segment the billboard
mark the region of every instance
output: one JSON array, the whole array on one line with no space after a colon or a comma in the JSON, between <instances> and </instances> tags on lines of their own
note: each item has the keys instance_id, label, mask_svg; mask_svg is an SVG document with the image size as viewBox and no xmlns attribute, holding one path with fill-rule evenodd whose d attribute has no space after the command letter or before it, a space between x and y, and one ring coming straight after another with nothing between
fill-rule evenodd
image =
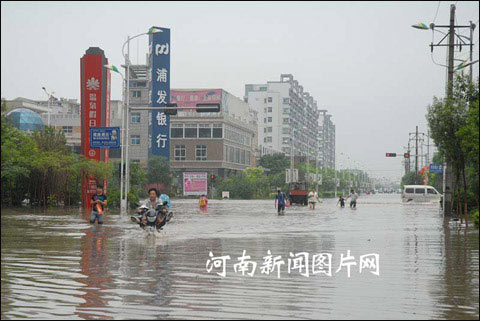
<instances>
[{"instance_id":1,"label":"billboard","mask_svg":"<svg viewBox=\"0 0 480 321\"><path fill-rule=\"evenodd\" d=\"M184 196L193 195L198 195L207 194L207 172L183 172L183 191Z\"/></svg>"},{"instance_id":2,"label":"billboard","mask_svg":"<svg viewBox=\"0 0 480 321\"><path fill-rule=\"evenodd\" d=\"M97 47L90 47L80 60L81 74L81 152L86 158L108 163L108 149L95 149L90 144L90 129L96 127L109 127L110 99L110 74L104 67L108 62L103 50ZM82 180L82 207L89 208L91 196L96 193L96 179L91 176L85 176ZM105 179L102 183L105 191L107 187L107 182Z\"/></svg>"},{"instance_id":3,"label":"billboard","mask_svg":"<svg viewBox=\"0 0 480 321\"><path fill-rule=\"evenodd\" d=\"M120 127L91 127L89 137L90 135L90 148L120 148Z\"/></svg>"},{"instance_id":4,"label":"billboard","mask_svg":"<svg viewBox=\"0 0 480 321\"><path fill-rule=\"evenodd\" d=\"M221 104L222 96L222 89L209 89L207 90L171 90L171 102L176 104L180 107L190 107L195 108L197 104L202 103L217 103Z\"/></svg>"},{"instance_id":5,"label":"billboard","mask_svg":"<svg viewBox=\"0 0 480 321\"><path fill-rule=\"evenodd\" d=\"M148 104L152 107L163 107L170 102L170 29L165 28L153 27L161 31L149 35L149 45L148 76L150 81L149 98ZM156 111L149 111L149 147L151 154L158 156L163 156L169 159L170 149L170 141L169 137L170 131L170 119L164 112Z\"/></svg>"}]
</instances>

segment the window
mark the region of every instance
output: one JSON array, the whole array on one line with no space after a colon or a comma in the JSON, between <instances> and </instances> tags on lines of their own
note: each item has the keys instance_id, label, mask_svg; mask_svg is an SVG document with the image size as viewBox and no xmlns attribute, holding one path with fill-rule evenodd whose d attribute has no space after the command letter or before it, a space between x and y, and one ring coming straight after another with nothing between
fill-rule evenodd
<instances>
[{"instance_id":1,"label":"window","mask_svg":"<svg viewBox=\"0 0 480 321\"><path fill-rule=\"evenodd\" d=\"M132 98L141 98L141 91L132 91Z\"/></svg>"},{"instance_id":2,"label":"window","mask_svg":"<svg viewBox=\"0 0 480 321\"><path fill-rule=\"evenodd\" d=\"M171 138L183 138L183 124L172 124L171 133Z\"/></svg>"},{"instance_id":3,"label":"window","mask_svg":"<svg viewBox=\"0 0 480 321\"><path fill-rule=\"evenodd\" d=\"M264 123L268 122L267 121L267 118L264 118Z\"/></svg>"},{"instance_id":4,"label":"window","mask_svg":"<svg viewBox=\"0 0 480 321\"><path fill-rule=\"evenodd\" d=\"M271 123L272 121L272 117L268 117L268 122Z\"/></svg>"},{"instance_id":5,"label":"window","mask_svg":"<svg viewBox=\"0 0 480 321\"><path fill-rule=\"evenodd\" d=\"M234 162L236 163L240 163L240 149L236 148L235 149L235 157Z\"/></svg>"},{"instance_id":6,"label":"window","mask_svg":"<svg viewBox=\"0 0 480 321\"><path fill-rule=\"evenodd\" d=\"M267 132L267 128L265 126L264 131L265 134Z\"/></svg>"},{"instance_id":7,"label":"window","mask_svg":"<svg viewBox=\"0 0 480 321\"><path fill-rule=\"evenodd\" d=\"M228 159L229 162L233 162L234 160L234 148L229 146Z\"/></svg>"},{"instance_id":8,"label":"window","mask_svg":"<svg viewBox=\"0 0 480 321\"><path fill-rule=\"evenodd\" d=\"M248 150L246 153L246 157L247 165L251 165L250 154L250 153Z\"/></svg>"},{"instance_id":9,"label":"window","mask_svg":"<svg viewBox=\"0 0 480 321\"><path fill-rule=\"evenodd\" d=\"M288 118L283 118L283 123L286 124L290 123L290 119Z\"/></svg>"},{"instance_id":10,"label":"window","mask_svg":"<svg viewBox=\"0 0 480 321\"><path fill-rule=\"evenodd\" d=\"M242 150L241 153L241 164L245 164L245 150Z\"/></svg>"},{"instance_id":11,"label":"window","mask_svg":"<svg viewBox=\"0 0 480 321\"><path fill-rule=\"evenodd\" d=\"M290 130L287 126L286 128L282 128L282 134L289 134L290 132Z\"/></svg>"},{"instance_id":12,"label":"window","mask_svg":"<svg viewBox=\"0 0 480 321\"><path fill-rule=\"evenodd\" d=\"M198 160L202 161L203 160L207 160L207 149L206 145L196 145L196 158L197 162Z\"/></svg>"},{"instance_id":13,"label":"window","mask_svg":"<svg viewBox=\"0 0 480 321\"><path fill-rule=\"evenodd\" d=\"M265 106L264 111L264 113L267 113L267 108Z\"/></svg>"},{"instance_id":14,"label":"window","mask_svg":"<svg viewBox=\"0 0 480 321\"><path fill-rule=\"evenodd\" d=\"M266 138L265 136L264 142L270 143L269 142L271 143L272 141L272 137L271 136L267 136Z\"/></svg>"},{"instance_id":15,"label":"window","mask_svg":"<svg viewBox=\"0 0 480 321\"><path fill-rule=\"evenodd\" d=\"M131 138L131 145L139 145L140 143L140 135L132 135Z\"/></svg>"},{"instance_id":16,"label":"window","mask_svg":"<svg viewBox=\"0 0 480 321\"><path fill-rule=\"evenodd\" d=\"M286 137L284 137L283 140L283 144L288 144L290 142L290 138Z\"/></svg>"},{"instance_id":17,"label":"window","mask_svg":"<svg viewBox=\"0 0 480 321\"><path fill-rule=\"evenodd\" d=\"M272 132L273 128L271 127L267 127L267 132L270 133Z\"/></svg>"},{"instance_id":18,"label":"window","mask_svg":"<svg viewBox=\"0 0 480 321\"><path fill-rule=\"evenodd\" d=\"M186 159L186 149L185 145L175 145L174 153L174 157L175 161L185 161Z\"/></svg>"},{"instance_id":19,"label":"window","mask_svg":"<svg viewBox=\"0 0 480 321\"><path fill-rule=\"evenodd\" d=\"M283 98L283 102L284 104L288 104L290 101L290 99L288 98Z\"/></svg>"},{"instance_id":20,"label":"window","mask_svg":"<svg viewBox=\"0 0 480 321\"><path fill-rule=\"evenodd\" d=\"M140 123L140 113L132 113L131 116L131 123Z\"/></svg>"},{"instance_id":21,"label":"window","mask_svg":"<svg viewBox=\"0 0 480 321\"><path fill-rule=\"evenodd\" d=\"M415 188L415 194L425 194L425 188Z\"/></svg>"},{"instance_id":22,"label":"window","mask_svg":"<svg viewBox=\"0 0 480 321\"><path fill-rule=\"evenodd\" d=\"M284 108L283 111L284 114L290 114L290 108Z\"/></svg>"},{"instance_id":23,"label":"window","mask_svg":"<svg viewBox=\"0 0 480 321\"><path fill-rule=\"evenodd\" d=\"M414 193L414 189L412 188L406 188L405 193L409 194L413 194Z\"/></svg>"},{"instance_id":24,"label":"window","mask_svg":"<svg viewBox=\"0 0 480 321\"><path fill-rule=\"evenodd\" d=\"M198 132L197 125L195 124L193 125L189 124L187 125L186 123L185 128L185 138L197 138L197 130Z\"/></svg>"},{"instance_id":25,"label":"window","mask_svg":"<svg viewBox=\"0 0 480 321\"><path fill-rule=\"evenodd\" d=\"M199 127L199 138L211 138L212 136L212 129L210 125L208 124L200 124Z\"/></svg>"},{"instance_id":26,"label":"window","mask_svg":"<svg viewBox=\"0 0 480 321\"><path fill-rule=\"evenodd\" d=\"M268 102L272 102L273 101L272 97L268 97Z\"/></svg>"},{"instance_id":27,"label":"window","mask_svg":"<svg viewBox=\"0 0 480 321\"><path fill-rule=\"evenodd\" d=\"M146 87L146 82L144 81L131 81L130 83L130 87Z\"/></svg>"},{"instance_id":28,"label":"window","mask_svg":"<svg viewBox=\"0 0 480 321\"><path fill-rule=\"evenodd\" d=\"M437 193L434 189L428 188L427 191L428 194L432 194L436 195Z\"/></svg>"},{"instance_id":29,"label":"window","mask_svg":"<svg viewBox=\"0 0 480 321\"><path fill-rule=\"evenodd\" d=\"M272 107L268 107L268 112L272 112L273 110L273 108Z\"/></svg>"},{"instance_id":30,"label":"window","mask_svg":"<svg viewBox=\"0 0 480 321\"><path fill-rule=\"evenodd\" d=\"M74 133L73 132L73 127L71 126L62 126L62 130L66 135Z\"/></svg>"},{"instance_id":31,"label":"window","mask_svg":"<svg viewBox=\"0 0 480 321\"><path fill-rule=\"evenodd\" d=\"M213 124L213 138L221 138L223 137L222 124Z\"/></svg>"}]
</instances>

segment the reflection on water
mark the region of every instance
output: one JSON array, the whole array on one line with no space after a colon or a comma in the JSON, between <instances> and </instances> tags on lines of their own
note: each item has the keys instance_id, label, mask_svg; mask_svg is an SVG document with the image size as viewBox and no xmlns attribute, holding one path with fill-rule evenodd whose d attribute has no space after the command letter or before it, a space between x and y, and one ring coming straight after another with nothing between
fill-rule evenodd
<instances>
[{"instance_id":1,"label":"reflection on water","mask_svg":"<svg viewBox=\"0 0 480 321\"><path fill-rule=\"evenodd\" d=\"M398 194L360 197L357 210L335 206L337 200L324 200L314 212L304 207L289 207L285 216L276 216L272 201L210 201L208 211L200 211L195 200L174 201L175 217L160 237L147 234L116 213L107 213L104 226L89 226L87 213L79 213L77 209L36 212L25 210L2 210L1 291L1 319L26 318L75 318L88 319L139 318L143 319L162 318L336 318L479 319L479 260L478 231L472 230L465 233L452 227L444 230L438 205L401 204ZM274 273L267 275L261 274L259 268L269 249L274 256L280 255L286 263L290 252L331 253L333 257L332 276L312 275L308 278L293 272L288 275L286 266L282 266L281 279ZM347 277L345 270L336 273L341 253L345 255L349 249L356 259L362 254L375 253L380 254L380 276L365 273L359 274L358 267L353 267L351 278ZM210 250L216 255L231 255L225 278L206 271L206 263ZM244 249L258 265L255 275L250 277L235 273L233 267Z\"/></svg>"}]
</instances>

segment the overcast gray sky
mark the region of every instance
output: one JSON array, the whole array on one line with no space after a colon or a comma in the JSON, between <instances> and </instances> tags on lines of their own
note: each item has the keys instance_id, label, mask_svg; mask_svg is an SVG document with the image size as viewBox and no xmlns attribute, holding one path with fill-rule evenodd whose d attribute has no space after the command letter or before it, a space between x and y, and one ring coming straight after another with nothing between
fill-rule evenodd
<instances>
[{"instance_id":1,"label":"overcast gray sky","mask_svg":"<svg viewBox=\"0 0 480 321\"><path fill-rule=\"evenodd\" d=\"M400 178L402 174L401 157L385 159L385 151L402 153L410 132L418 125L421 132L426 132L425 109L434 96L444 96L446 71L432 62L429 45L432 40L432 32L414 29L411 25L418 22L433 23L439 2L249 2L245 3L197 2L9 2L1 1L1 97L12 99L18 97L45 99L42 85L55 92L56 96L80 99L80 58L88 47L97 46L104 49L109 61L118 66L122 64L121 47L126 38L145 31L152 25L171 28L172 55L171 60L171 88L222 88L239 97L243 97L245 84L278 80L281 73L291 73L316 100L322 109L328 109L336 126L337 154L341 167L353 164L342 153L378 177ZM478 2L457 1L457 23L464 25L471 20L478 25ZM131 43L132 61L144 63L148 40L146 36ZM450 1L441 1L435 23L448 25ZM112 99L121 99L121 78L112 74ZM432 55L436 62L445 64L446 50L437 48ZM478 26L474 33L476 43L474 57L478 59ZM468 57L468 48L464 47L459 57ZM474 69L477 78L478 63ZM461 33L468 36L465 28ZM435 40L440 40L437 32Z\"/></svg>"}]
</instances>

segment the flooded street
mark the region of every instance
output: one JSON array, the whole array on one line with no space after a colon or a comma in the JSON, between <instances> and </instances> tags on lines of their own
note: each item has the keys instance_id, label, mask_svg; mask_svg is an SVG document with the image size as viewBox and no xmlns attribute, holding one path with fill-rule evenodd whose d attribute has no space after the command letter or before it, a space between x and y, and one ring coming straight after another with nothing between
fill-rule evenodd
<instances>
[{"instance_id":1,"label":"flooded street","mask_svg":"<svg viewBox=\"0 0 480 321\"><path fill-rule=\"evenodd\" d=\"M467 233L452 226L444 230L438 205L403 205L399 195L360 196L356 210L336 206L336 200L325 200L313 211L305 207L289 207L284 216L277 216L272 201L211 201L207 212L199 212L196 200L173 200L174 217L161 237L156 237L141 230L127 218L111 212L107 213L104 226L89 226L87 216L76 209L35 212L27 209L1 210L1 319L28 318L124 319L141 318L219 318L312 319L316 318L437 319L479 319L479 232L473 229ZM297 270L287 271L287 261L291 253L307 252L312 256L318 253L330 253L332 257L332 275L319 274L304 276ZM276 271L268 275L262 274L260 268L269 249L273 256L281 256L284 261L279 279ZM359 271L358 257L372 253L379 254L379 277L368 270ZM244 250L257 265L254 276L235 272L234 267ZM225 277L219 276L217 268L208 273L206 266L210 250L214 256L228 256ZM350 279L345 266L337 273L342 254L347 255L348 250L358 264L352 267Z\"/></svg>"}]
</instances>

